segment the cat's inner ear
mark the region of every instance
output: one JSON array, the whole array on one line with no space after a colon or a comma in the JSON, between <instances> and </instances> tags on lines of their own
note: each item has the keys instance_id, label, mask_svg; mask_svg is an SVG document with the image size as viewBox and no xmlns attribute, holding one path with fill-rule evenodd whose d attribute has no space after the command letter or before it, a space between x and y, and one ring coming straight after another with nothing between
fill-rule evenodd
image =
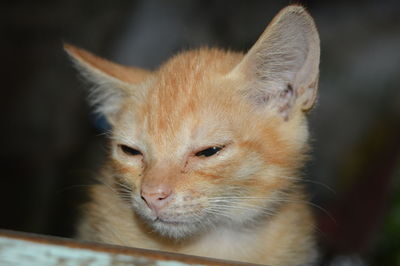
<instances>
[{"instance_id":1,"label":"cat's inner ear","mask_svg":"<svg viewBox=\"0 0 400 266\"><path fill-rule=\"evenodd\" d=\"M243 89L244 94L253 100L254 104L271 106L281 115L287 120L292 113L299 110L304 111L311 109L315 101L318 87L319 64L320 50L318 33L312 18L301 6L289 6L281 11L273 20L258 40L244 57L243 59L231 73L235 77L239 77L245 85Z\"/></svg>"},{"instance_id":2,"label":"cat's inner ear","mask_svg":"<svg viewBox=\"0 0 400 266\"><path fill-rule=\"evenodd\" d=\"M73 60L80 74L91 84L91 88L89 98L90 102L94 107L96 112L106 117L109 123L113 124L116 114L122 106L122 102L125 97L134 96L139 93L142 88L138 85L146 80L151 76L151 72L143 69L125 66L120 65L99 57L87 51L68 44L64 44L64 48Z\"/></svg>"}]
</instances>

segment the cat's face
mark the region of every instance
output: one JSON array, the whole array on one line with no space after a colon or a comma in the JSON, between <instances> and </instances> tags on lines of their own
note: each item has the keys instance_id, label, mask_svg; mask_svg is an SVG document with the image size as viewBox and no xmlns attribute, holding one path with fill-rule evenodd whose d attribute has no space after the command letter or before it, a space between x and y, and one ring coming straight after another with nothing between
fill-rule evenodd
<instances>
[{"instance_id":1,"label":"cat's face","mask_svg":"<svg viewBox=\"0 0 400 266\"><path fill-rule=\"evenodd\" d=\"M232 80L223 76L233 65L218 66L214 61L220 58L204 60L210 51L203 51L192 54L180 55L164 67L147 82L146 94L142 95L140 99L125 99L115 121L112 146L112 159L122 190L126 187L124 195L137 213L146 220L148 224L162 234L174 237L180 237L217 226L250 224L259 217L273 214L275 205L280 201L285 190L290 189L294 172L302 161L302 154L307 132L301 117L293 118L289 124L273 112L260 112L237 90L231 89L236 83ZM215 56L235 62L237 55L226 55L221 52ZM295 133L287 132L292 123L297 123ZM193 71L182 72L181 65L185 65Z\"/></svg>"},{"instance_id":2,"label":"cat's face","mask_svg":"<svg viewBox=\"0 0 400 266\"><path fill-rule=\"evenodd\" d=\"M110 164L114 174L110 177L120 195L146 223L149 227L163 235L180 238L219 226L251 226L262 216L273 215L276 206L285 199L285 195L295 183L296 173L303 163L308 133L304 112L313 106L317 89L319 57L319 39L311 17L302 9L292 8L279 14L246 55L213 49L203 49L183 53L171 59L158 70L153 72L121 66L97 57L83 50L70 46L66 47L86 77L97 85L92 92L92 100L98 111L105 115L112 125L111 158Z\"/></svg>"}]
</instances>

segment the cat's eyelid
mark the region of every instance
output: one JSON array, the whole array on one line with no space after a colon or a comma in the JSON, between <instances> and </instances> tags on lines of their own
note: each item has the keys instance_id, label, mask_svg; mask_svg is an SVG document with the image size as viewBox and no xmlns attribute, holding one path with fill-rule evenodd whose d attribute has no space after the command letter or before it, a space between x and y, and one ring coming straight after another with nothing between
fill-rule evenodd
<instances>
[{"instance_id":1,"label":"cat's eyelid","mask_svg":"<svg viewBox=\"0 0 400 266\"><path fill-rule=\"evenodd\" d=\"M118 148L125 154L131 156L135 156L139 155L143 156L143 154L141 150L139 149L138 148L123 144L118 144Z\"/></svg>"},{"instance_id":2,"label":"cat's eyelid","mask_svg":"<svg viewBox=\"0 0 400 266\"><path fill-rule=\"evenodd\" d=\"M195 150L192 152L192 156L197 157L210 157L214 155L218 154L226 148L230 143L225 143L227 144L219 144L203 146L202 148L199 148ZM208 151L211 150L214 149L214 151ZM206 155L209 154L211 155Z\"/></svg>"},{"instance_id":3,"label":"cat's eyelid","mask_svg":"<svg viewBox=\"0 0 400 266\"><path fill-rule=\"evenodd\" d=\"M134 141L129 138L128 137L123 135L118 134L116 135L111 136L111 139L114 143L116 148L124 154L130 156L134 156L139 155L143 156L144 149Z\"/></svg>"},{"instance_id":4,"label":"cat's eyelid","mask_svg":"<svg viewBox=\"0 0 400 266\"><path fill-rule=\"evenodd\" d=\"M111 136L111 140L115 142L118 145L124 145L137 149L142 150L141 144L140 146L136 141L130 139L130 138L118 135L113 135L115 136Z\"/></svg>"},{"instance_id":5,"label":"cat's eyelid","mask_svg":"<svg viewBox=\"0 0 400 266\"><path fill-rule=\"evenodd\" d=\"M214 141L210 143L205 145L197 146L199 147L195 149L198 151L199 151L209 148L216 147L225 148L233 143L231 142L233 141L224 141L214 142Z\"/></svg>"}]
</instances>

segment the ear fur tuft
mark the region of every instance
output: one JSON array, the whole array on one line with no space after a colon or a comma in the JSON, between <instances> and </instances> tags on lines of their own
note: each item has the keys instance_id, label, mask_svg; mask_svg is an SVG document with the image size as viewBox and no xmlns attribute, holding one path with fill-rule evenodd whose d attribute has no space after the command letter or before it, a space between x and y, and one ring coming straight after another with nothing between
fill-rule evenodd
<instances>
[{"instance_id":1,"label":"ear fur tuft","mask_svg":"<svg viewBox=\"0 0 400 266\"><path fill-rule=\"evenodd\" d=\"M257 104L267 104L274 109L286 119L290 116L292 112L299 110L305 111L311 108L316 98L319 68L319 64L320 50L318 33L313 20L303 7L295 5L287 7L280 11L268 26L264 32L238 65L233 71L234 76L238 76L245 79L245 84L244 93Z\"/></svg>"},{"instance_id":2,"label":"ear fur tuft","mask_svg":"<svg viewBox=\"0 0 400 266\"><path fill-rule=\"evenodd\" d=\"M92 85L90 91L89 98L90 104L95 107L95 112L106 116L107 120L112 123L115 115L121 107L122 99L134 93L136 85L147 79L152 74L148 71L137 68L123 66L109 61L94 55L89 52L69 44L64 44L64 48L72 59L76 67L85 80L89 82Z\"/></svg>"}]
</instances>

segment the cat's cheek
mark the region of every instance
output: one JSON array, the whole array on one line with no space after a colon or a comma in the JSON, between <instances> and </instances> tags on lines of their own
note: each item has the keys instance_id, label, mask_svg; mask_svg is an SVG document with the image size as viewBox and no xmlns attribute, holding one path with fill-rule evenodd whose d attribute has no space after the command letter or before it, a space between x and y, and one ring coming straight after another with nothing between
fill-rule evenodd
<instances>
[{"instance_id":1,"label":"cat's cheek","mask_svg":"<svg viewBox=\"0 0 400 266\"><path fill-rule=\"evenodd\" d=\"M130 165L119 161L114 159L109 162L109 164L115 173L114 178L117 176L119 177L128 184L128 186L132 191L132 193L137 193L143 178L143 168L141 164L136 164ZM113 180L113 182L119 183L118 182L118 180Z\"/></svg>"},{"instance_id":2,"label":"cat's cheek","mask_svg":"<svg viewBox=\"0 0 400 266\"><path fill-rule=\"evenodd\" d=\"M123 168L138 169L142 169L144 166L144 161L143 156L129 156L118 154L113 154L112 159L117 162L119 163L119 165L125 167Z\"/></svg>"},{"instance_id":3,"label":"cat's cheek","mask_svg":"<svg viewBox=\"0 0 400 266\"><path fill-rule=\"evenodd\" d=\"M136 179L142 175L143 169L142 163L138 162L130 162L115 160L114 158L111 163L112 168L118 173L124 176L129 177L129 179L133 179L132 178Z\"/></svg>"}]
</instances>

